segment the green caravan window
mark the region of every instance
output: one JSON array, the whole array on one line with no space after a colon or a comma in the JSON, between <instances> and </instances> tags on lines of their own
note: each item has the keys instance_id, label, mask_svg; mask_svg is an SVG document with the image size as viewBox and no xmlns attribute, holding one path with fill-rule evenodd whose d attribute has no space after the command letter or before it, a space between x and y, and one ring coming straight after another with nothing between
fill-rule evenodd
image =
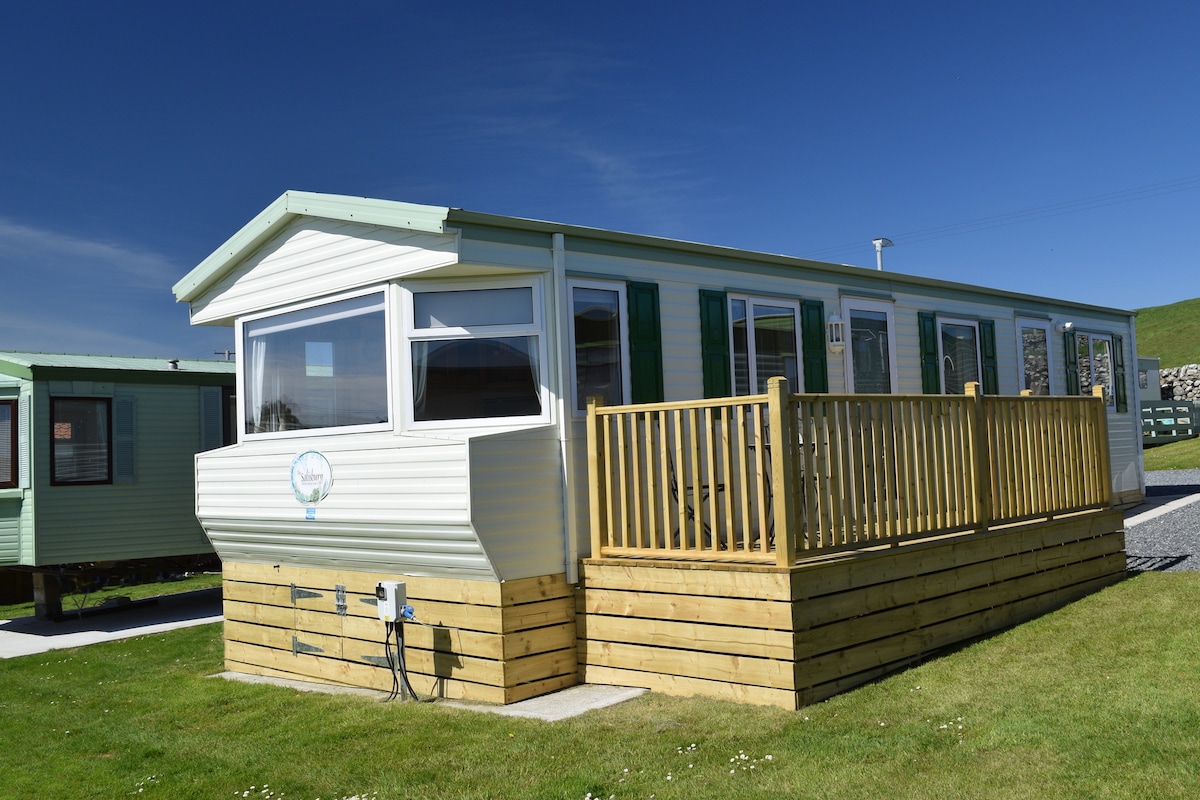
<instances>
[{"instance_id":1,"label":"green caravan window","mask_svg":"<svg viewBox=\"0 0 1200 800\"><path fill-rule=\"evenodd\" d=\"M0 488L17 488L19 477L18 438L18 415L17 400L0 400Z\"/></svg>"},{"instance_id":2,"label":"green caravan window","mask_svg":"<svg viewBox=\"0 0 1200 800\"><path fill-rule=\"evenodd\" d=\"M271 434L285 431L348 428L368 429L387 428L390 420L387 381L385 300L382 291L250 320L244 323L242 347L245 430L246 434Z\"/></svg>"},{"instance_id":3,"label":"green caravan window","mask_svg":"<svg viewBox=\"0 0 1200 800\"><path fill-rule=\"evenodd\" d=\"M108 398L53 397L51 401L50 415L51 445L51 485L90 484L112 484L112 401Z\"/></svg>"},{"instance_id":4,"label":"green caravan window","mask_svg":"<svg viewBox=\"0 0 1200 800\"><path fill-rule=\"evenodd\" d=\"M799 333L800 303L778 298L764 298L732 294L728 296L729 336L732 359L732 379L733 395L738 396L766 393L768 379L779 375L787 378L790 392L797 393L803 391L799 368Z\"/></svg>"},{"instance_id":5,"label":"green caravan window","mask_svg":"<svg viewBox=\"0 0 1200 800\"><path fill-rule=\"evenodd\" d=\"M544 352L539 281L517 285L473 285L469 287L409 289L408 341L410 345L412 422L430 423L454 420L545 421L549 416L543 372Z\"/></svg>"},{"instance_id":6,"label":"green caravan window","mask_svg":"<svg viewBox=\"0 0 1200 800\"><path fill-rule=\"evenodd\" d=\"M627 301L624 283L571 280L569 286L572 320L570 331L571 348L574 358L574 407L576 411L585 411L588 397L600 396L606 406L630 403L629 362L623 355L629 352Z\"/></svg>"}]
</instances>

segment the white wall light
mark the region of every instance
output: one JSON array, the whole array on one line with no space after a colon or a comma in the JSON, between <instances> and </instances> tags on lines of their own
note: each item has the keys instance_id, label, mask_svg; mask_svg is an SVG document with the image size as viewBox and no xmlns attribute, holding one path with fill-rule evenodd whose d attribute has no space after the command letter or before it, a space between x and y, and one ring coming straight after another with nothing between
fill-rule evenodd
<instances>
[{"instance_id":1,"label":"white wall light","mask_svg":"<svg viewBox=\"0 0 1200 800\"><path fill-rule=\"evenodd\" d=\"M830 351L834 353L838 353L842 351L845 345L844 330L844 323L841 317L834 313L827 318L827 344Z\"/></svg>"}]
</instances>

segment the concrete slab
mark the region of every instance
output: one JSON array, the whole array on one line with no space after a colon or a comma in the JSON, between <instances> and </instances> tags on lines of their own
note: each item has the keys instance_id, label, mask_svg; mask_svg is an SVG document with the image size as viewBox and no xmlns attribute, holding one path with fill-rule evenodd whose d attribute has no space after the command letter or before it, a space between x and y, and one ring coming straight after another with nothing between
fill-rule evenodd
<instances>
[{"instance_id":1,"label":"concrete slab","mask_svg":"<svg viewBox=\"0 0 1200 800\"><path fill-rule=\"evenodd\" d=\"M570 687L545 695L505 706L501 706L442 699L435 700L437 705L504 716L556 721L578 716L588 711L615 705L645 694L648 690L640 688L594 685L584 685ZM388 696L385 692L367 689L230 672L223 672L214 677L247 683L272 685L293 690L334 694L350 694L375 698L382 700Z\"/></svg>"},{"instance_id":2,"label":"concrete slab","mask_svg":"<svg viewBox=\"0 0 1200 800\"><path fill-rule=\"evenodd\" d=\"M160 597L154 604L137 603L102 614L89 614L79 618L57 622L28 617L11 620L0 620L0 658L10 658L158 633L170 630L223 621L220 587Z\"/></svg>"}]
</instances>

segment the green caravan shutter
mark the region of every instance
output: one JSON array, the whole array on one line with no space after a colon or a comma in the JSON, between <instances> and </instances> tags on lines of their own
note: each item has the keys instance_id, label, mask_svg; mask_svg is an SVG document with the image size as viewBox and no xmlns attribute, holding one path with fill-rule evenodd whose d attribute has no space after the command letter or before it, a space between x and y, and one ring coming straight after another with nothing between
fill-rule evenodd
<instances>
[{"instance_id":1,"label":"green caravan shutter","mask_svg":"<svg viewBox=\"0 0 1200 800\"><path fill-rule=\"evenodd\" d=\"M661 329L658 285L654 283L627 282L627 295L631 397L633 403L661 402L664 398Z\"/></svg>"},{"instance_id":2,"label":"green caravan shutter","mask_svg":"<svg viewBox=\"0 0 1200 800\"><path fill-rule=\"evenodd\" d=\"M222 392L221 387L215 386L200 387L200 448L201 452L221 447L223 443L223 423Z\"/></svg>"},{"instance_id":3,"label":"green caravan shutter","mask_svg":"<svg viewBox=\"0 0 1200 800\"><path fill-rule=\"evenodd\" d=\"M936 315L932 312L918 312L918 324L920 363L922 386L922 392L926 394L937 394L941 392L941 387L938 352Z\"/></svg>"},{"instance_id":4,"label":"green caravan shutter","mask_svg":"<svg viewBox=\"0 0 1200 800\"><path fill-rule=\"evenodd\" d=\"M801 300L801 337L803 357L804 392L829 392L825 335L824 301Z\"/></svg>"},{"instance_id":5,"label":"green caravan shutter","mask_svg":"<svg viewBox=\"0 0 1200 800\"><path fill-rule=\"evenodd\" d=\"M995 339L995 324L993 320L979 320L982 377L982 389L984 394L994 395L999 394L997 357Z\"/></svg>"},{"instance_id":6,"label":"green caravan shutter","mask_svg":"<svg viewBox=\"0 0 1200 800\"><path fill-rule=\"evenodd\" d=\"M1116 412L1123 413L1128 411L1128 403L1124 356L1123 349L1123 336L1113 334L1113 342L1114 388Z\"/></svg>"},{"instance_id":7,"label":"green caravan shutter","mask_svg":"<svg viewBox=\"0 0 1200 800\"><path fill-rule=\"evenodd\" d=\"M1066 394L1072 396L1078 396L1081 392L1080 378L1078 364L1078 346L1075 332L1071 330L1066 330L1063 335L1064 359L1066 386Z\"/></svg>"},{"instance_id":8,"label":"green caravan shutter","mask_svg":"<svg viewBox=\"0 0 1200 800\"><path fill-rule=\"evenodd\" d=\"M30 396L21 396L18 403L18 488L25 489L30 488L30 466L31 462L30 445L30 426L31 422L30 409Z\"/></svg>"},{"instance_id":9,"label":"green caravan shutter","mask_svg":"<svg viewBox=\"0 0 1200 800\"><path fill-rule=\"evenodd\" d=\"M701 348L703 375L703 389L705 398L727 397L732 395L727 299L724 291L700 289L699 293L701 333Z\"/></svg>"},{"instance_id":10,"label":"green caravan shutter","mask_svg":"<svg viewBox=\"0 0 1200 800\"><path fill-rule=\"evenodd\" d=\"M132 484L136 482L136 425L135 420L136 398L132 396L116 396L113 401L112 461L113 473L112 479L114 484Z\"/></svg>"}]
</instances>

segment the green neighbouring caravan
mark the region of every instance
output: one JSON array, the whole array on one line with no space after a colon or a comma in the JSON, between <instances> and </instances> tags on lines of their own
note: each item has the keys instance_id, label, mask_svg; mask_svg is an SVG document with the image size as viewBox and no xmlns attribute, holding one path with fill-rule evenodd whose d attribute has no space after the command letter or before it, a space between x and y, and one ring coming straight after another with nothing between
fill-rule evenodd
<instances>
[{"instance_id":1,"label":"green neighbouring caravan","mask_svg":"<svg viewBox=\"0 0 1200 800\"><path fill-rule=\"evenodd\" d=\"M228 443L235 368L233 362L10 352L0 352L0 568L42 569L64 565L141 560L212 553L212 547L195 517L194 454Z\"/></svg>"}]
</instances>

